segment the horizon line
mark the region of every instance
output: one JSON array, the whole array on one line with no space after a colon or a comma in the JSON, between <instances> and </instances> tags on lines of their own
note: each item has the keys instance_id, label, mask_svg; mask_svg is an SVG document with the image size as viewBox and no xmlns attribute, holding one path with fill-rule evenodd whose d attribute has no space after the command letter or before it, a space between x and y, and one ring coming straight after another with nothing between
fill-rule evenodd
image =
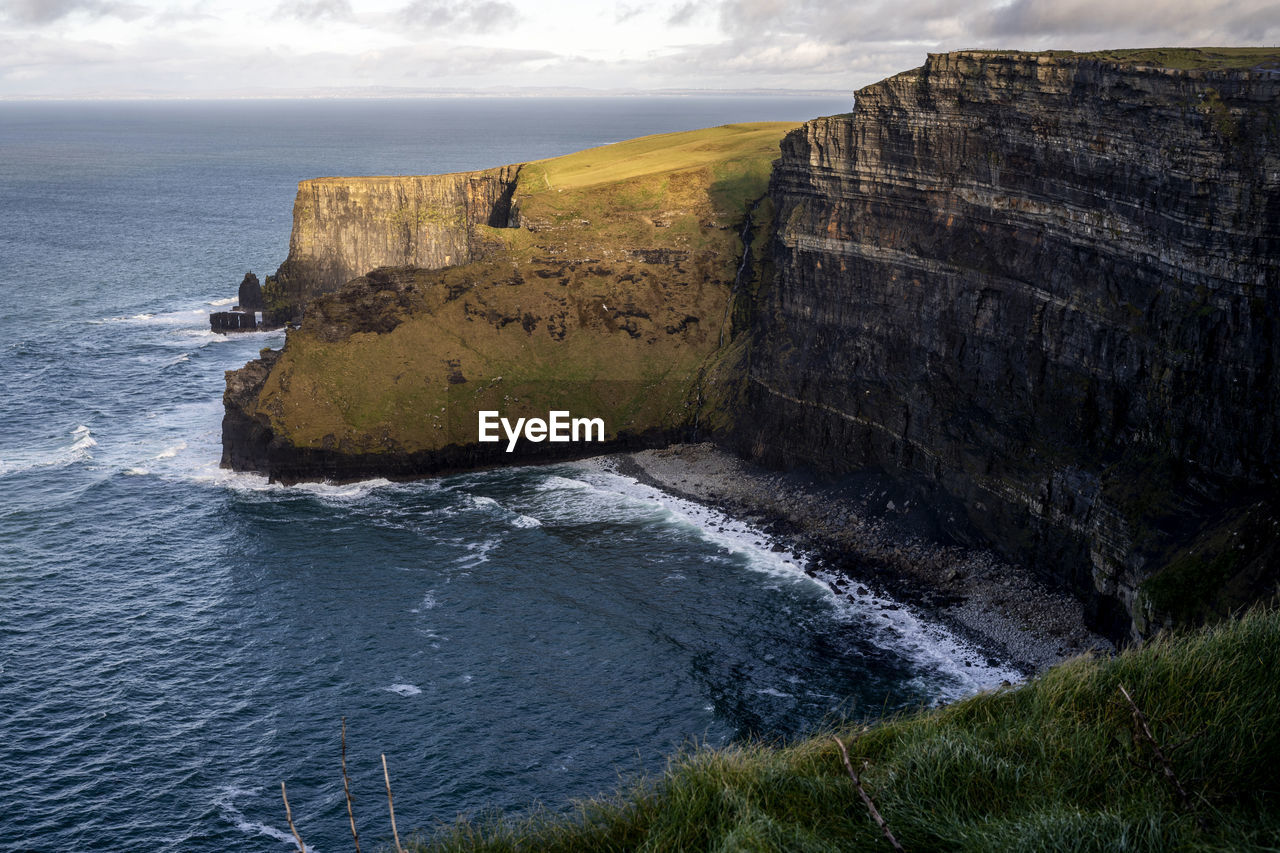
<instances>
[{"instance_id":1,"label":"horizon line","mask_svg":"<svg viewBox=\"0 0 1280 853\"><path fill-rule=\"evenodd\" d=\"M581 87L529 87L510 89L395 89L380 87L374 89L339 89L262 92L188 93L125 92L92 94L88 93L61 95L26 95L0 94L0 102L14 103L51 102L164 101L229 101L451 99L467 98L610 97L650 97L767 96L852 97L854 89L776 88L764 87L728 88L596 89Z\"/></svg>"}]
</instances>

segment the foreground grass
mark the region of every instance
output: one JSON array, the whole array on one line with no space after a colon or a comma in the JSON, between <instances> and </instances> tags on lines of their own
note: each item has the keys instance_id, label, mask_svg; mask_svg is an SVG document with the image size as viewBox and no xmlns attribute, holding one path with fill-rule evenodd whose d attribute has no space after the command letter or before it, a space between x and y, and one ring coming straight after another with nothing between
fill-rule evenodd
<instances>
[{"instance_id":1,"label":"foreground grass","mask_svg":"<svg viewBox=\"0 0 1280 853\"><path fill-rule=\"evenodd\" d=\"M841 730L857 768L865 759L864 785L905 850L1046 851L1280 850L1280 614L1261 611L1193 635L1159 641L1111 660L1076 659L1021 687L980 695L945 708L860 729ZM747 746L692 754L676 760L661 779L605 799L580 803L573 814L459 824L411 847L418 851L605 850L810 851L891 849L858 797L830 735L785 748ZM1185 802L1164 774L1150 743L1135 733L1134 713L1119 692L1120 684L1134 697L1188 797Z\"/></svg>"}]
</instances>

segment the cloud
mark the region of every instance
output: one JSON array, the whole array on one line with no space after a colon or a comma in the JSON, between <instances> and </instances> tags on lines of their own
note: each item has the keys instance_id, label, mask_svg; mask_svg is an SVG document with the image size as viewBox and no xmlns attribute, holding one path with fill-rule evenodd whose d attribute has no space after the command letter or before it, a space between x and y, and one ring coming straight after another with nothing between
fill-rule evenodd
<instances>
[{"instance_id":1,"label":"cloud","mask_svg":"<svg viewBox=\"0 0 1280 853\"><path fill-rule=\"evenodd\" d=\"M587 13L567 3L545 4L538 0L387 0L378 12L352 0L274 0L255 8L241 0L0 0L0 96L118 90L195 91L214 85L242 90L423 85L451 87L566 86L637 88L811 88L851 90L924 62L925 53L983 47L1088 50L1122 47L1280 43L1280 0L974 0L967 4L933 0L612 0ZM104 18L143 19L138 26L101 25Z\"/></svg>"},{"instance_id":2,"label":"cloud","mask_svg":"<svg viewBox=\"0 0 1280 853\"><path fill-rule=\"evenodd\" d=\"M315 22L323 19L340 20L350 20L355 16L349 0L287 0L276 7L273 16L279 18L290 18L308 22Z\"/></svg>"},{"instance_id":3,"label":"cloud","mask_svg":"<svg viewBox=\"0 0 1280 853\"><path fill-rule=\"evenodd\" d=\"M143 9L134 4L112 0L9 0L4 6L2 14L5 19L23 25L41 25L53 22L76 13L81 13L93 17L115 16L127 20L136 19L144 13Z\"/></svg>"},{"instance_id":4,"label":"cloud","mask_svg":"<svg viewBox=\"0 0 1280 853\"><path fill-rule=\"evenodd\" d=\"M615 5L615 23L622 23L638 16L644 11L646 7L640 4L632 5L619 3Z\"/></svg>"},{"instance_id":5,"label":"cloud","mask_svg":"<svg viewBox=\"0 0 1280 853\"><path fill-rule=\"evenodd\" d=\"M80 67L120 60L119 52L110 45L94 42L71 42L42 36L34 37L0 37L0 78L21 74L26 77L41 69L52 67Z\"/></svg>"},{"instance_id":6,"label":"cloud","mask_svg":"<svg viewBox=\"0 0 1280 853\"><path fill-rule=\"evenodd\" d=\"M1080 36L1110 37L1114 41L1130 38L1133 46L1191 46L1215 42L1256 43L1265 32L1274 32L1280 24L1280 3L1251 0L1196 0L1063 0L1015 0L1007 5L991 9L976 22L976 31L983 35L1065 40Z\"/></svg>"},{"instance_id":7,"label":"cloud","mask_svg":"<svg viewBox=\"0 0 1280 853\"><path fill-rule=\"evenodd\" d=\"M722 79L732 74L738 85L830 85L829 80L842 77L853 87L920 64L928 53L980 47L1093 50L1106 48L1181 45L1272 44L1280 39L1280 3L1275 0L979 0L965 5L948 0L721 0L713 5L696 7L717 14L723 42L682 45L651 60L653 70L707 80ZM673 20L693 11L696 0L674 10Z\"/></svg>"},{"instance_id":8,"label":"cloud","mask_svg":"<svg viewBox=\"0 0 1280 853\"><path fill-rule=\"evenodd\" d=\"M691 0L673 9L667 19L667 24L671 26L683 26L688 25L695 16L702 11L702 4Z\"/></svg>"},{"instance_id":9,"label":"cloud","mask_svg":"<svg viewBox=\"0 0 1280 853\"><path fill-rule=\"evenodd\" d=\"M441 29L456 33L487 33L509 28L520 19L520 14L514 5L503 0L483 0L474 4L463 0L414 0L395 15L399 22L412 28L432 30Z\"/></svg>"},{"instance_id":10,"label":"cloud","mask_svg":"<svg viewBox=\"0 0 1280 853\"><path fill-rule=\"evenodd\" d=\"M958 18L974 9L981 11L991 0L964 5L944 0L863 0L859 2L829 2L825 0L724 0L720 5L720 21L725 32L737 36L755 35L762 36L778 33L802 35L836 44L888 40L916 42L945 35L955 30Z\"/></svg>"}]
</instances>

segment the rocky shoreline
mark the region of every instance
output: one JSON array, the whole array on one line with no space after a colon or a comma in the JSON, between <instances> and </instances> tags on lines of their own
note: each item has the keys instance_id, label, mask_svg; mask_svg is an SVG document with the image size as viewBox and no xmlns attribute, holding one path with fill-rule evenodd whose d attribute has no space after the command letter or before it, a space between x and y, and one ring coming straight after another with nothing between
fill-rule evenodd
<instances>
[{"instance_id":1,"label":"rocky shoreline","mask_svg":"<svg viewBox=\"0 0 1280 853\"><path fill-rule=\"evenodd\" d=\"M1067 658L1091 651L1104 654L1114 651L1113 643L1085 626L1084 606L1068 593L1051 589L1024 568L1009 564L988 550L946 542L932 518L937 510L923 505L887 478L869 474L835 480L822 480L763 469L704 442L595 458L592 463L634 478L679 497L713 505L734 516L761 526L790 548L811 555L812 564L845 579L831 582L834 592L850 595L867 586L930 614L991 655L1007 660L1030 677Z\"/></svg>"}]
</instances>

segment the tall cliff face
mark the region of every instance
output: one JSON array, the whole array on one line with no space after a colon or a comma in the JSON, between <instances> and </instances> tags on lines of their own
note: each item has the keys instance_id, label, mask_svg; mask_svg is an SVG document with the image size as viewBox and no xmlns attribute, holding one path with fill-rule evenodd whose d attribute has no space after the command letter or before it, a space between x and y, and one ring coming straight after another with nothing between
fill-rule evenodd
<instances>
[{"instance_id":1,"label":"tall cliff face","mask_svg":"<svg viewBox=\"0 0 1280 853\"><path fill-rule=\"evenodd\" d=\"M1280 74L1254 71L1185 71L1131 67L1075 56L968 52L930 56L925 65L857 92L855 113L812 121L786 138L769 190L776 212L773 285L756 295L745 399L751 415L733 436L743 450L774 463L839 471L877 465L912 476L963 501L971 529L1091 600L1096 618L1117 633L1146 631L1173 615L1192 618L1224 585L1246 593L1275 573L1274 498L1280 466L1280 335Z\"/></svg>"},{"instance_id":2,"label":"tall cliff face","mask_svg":"<svg viewBox=\"0 0 1280 853\"><path fill-rule=\"evenodd\" d=\"M464 264L479 256L484 240L479 226L506 227L516 224L512 201L520 168L519 164L480 171L426 176L401 176L322 178L300 182L294 206L289 256L274 276L270 277L265 288L272 320L296 319L307 299L336 290L349 281L377 267L411 267L434 269Z\"/></svg>"}]
</instances>

